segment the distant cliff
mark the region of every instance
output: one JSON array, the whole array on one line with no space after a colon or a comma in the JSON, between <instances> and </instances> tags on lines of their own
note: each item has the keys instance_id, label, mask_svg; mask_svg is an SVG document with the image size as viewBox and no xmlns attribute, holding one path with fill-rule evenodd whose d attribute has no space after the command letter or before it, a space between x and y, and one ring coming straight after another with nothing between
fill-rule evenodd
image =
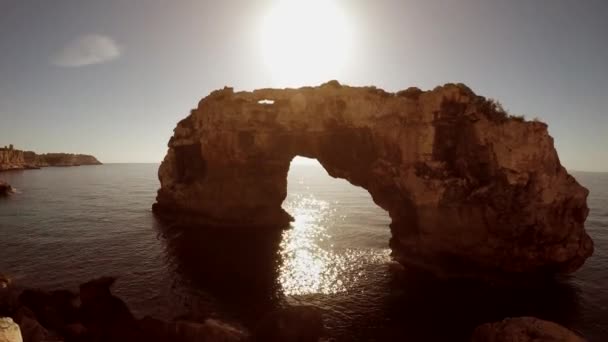
<instances>
[{"instance_id":1,"label":"distant cliff","mask_svg":"<svg viewBox=\"0 0 608 342\"><path fill-rule=\"evenodd\" d=\"M69 166L92 165L98 165L102 164L93 156L80 154L58 153L37 154L31 151L25 151L14 149L12 145L8 147L0 148L0 171L7 170L37 168L51 166Z\"/></svg>"}]
</instances>

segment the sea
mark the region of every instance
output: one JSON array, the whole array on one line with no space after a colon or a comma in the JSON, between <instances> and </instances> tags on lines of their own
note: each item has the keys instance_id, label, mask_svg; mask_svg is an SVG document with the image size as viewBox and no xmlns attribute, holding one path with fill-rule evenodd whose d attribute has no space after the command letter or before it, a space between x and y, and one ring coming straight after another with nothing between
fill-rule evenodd
<instances>
[{"instance_id":1,"label":"sea","mask_svg":"<svg viewBox=\"0 0 608 342\"><path fill-rule=\"evenodd\" d=\"M117 277L113 292L124 300L137 317L205 319L212 316L252 330L263 315L285 305L313 305L323 313L327 339L331 341L469 341L475 325L517 316L534 316L556 322L582 334L590 341L608 341L608 173L572 172L578 181L590 190L588 201L590 213L585 226L595 243L595 253L580 270L571 275L538 285L514 288L470 281L442 280L404 270L391 260L388 242L390 237L388 213L377 206L366 191L343 180L331 178L316 161L299 158L292 162L288 178L288 196L283 206L296 220L285 230L270 229L199 227L170 227L158 221L151 210L159 184L157 176L158 164L109 164L96 166L58 167L0 173L0 178L16 187L16 193L0 200L0 272L9 275L17 285L47 289L78 289L79 284L100 276Z\"/></svg>"}]
</instances>

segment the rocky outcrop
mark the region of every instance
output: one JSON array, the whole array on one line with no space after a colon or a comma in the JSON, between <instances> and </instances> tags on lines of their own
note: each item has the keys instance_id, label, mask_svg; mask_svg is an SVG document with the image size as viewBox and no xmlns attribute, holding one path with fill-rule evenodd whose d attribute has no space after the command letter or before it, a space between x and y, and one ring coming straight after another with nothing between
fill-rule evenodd
<instances>
[{"instance_id":1,"label":"rocky outcrop","mask_svg":"<svg viewBox=\"0 0 608 342\"><path fill-rule=\"evenodd\" d=\"M5 182L0 180L0 196L5 196L10 194L14 191L13 190L12 186Z\"/></svg>"},{"instance_id":2,"label":"rocky outcrop","mask_svg":"<svg viewBox=\"0 0 608 342\"><path fill-rule=\"evenodd\" d=\"M4 170L21 169L26 165L23 151L17 150L10 148L0 148L0 171Z\"/></svg>"},{"instance_id":3,"label":"rocky outcrop","mask_svg":"<svg viewBox=\"0 0 608 342\"><path fill-rule=\"evenodd\" d=\"M190 341L237 342L247 337L245 333L226 324L209 319L205 323L189 322L166 322L147 318L139 320L134 317L125 303L111 293L110 288L115 279L110 277L102 277L81 285L79 294L66 290L46 291L26 289L19 294L17 302L0 301L0 316L8 314L7 321L14 322L10 327L20 330L25 342L58 341L109 341L156 341L161 342L176 341L186 342Z\"/></svg>"},{"instance_id":4,"label":"rocky outcrop","mask_svg":"<svg viewBox=\"0 0 608 342\"><path fill-rule=\"evenodd\" d=\"M390 244L395 258L403 264L417 266L443 275L548 274L575 271L592 253L594 244L583 228L588 212L586 201L588 193L561 165L545 123L508 116L496 103L478 95L462 84L448 84L426 92L413 87L393 94L374 87L348 87L333 81L320 86L295 89L262 89L251 92L234 92L232 88L215 91L201 101L188 117L179 122L169 143L169 149L158 171L161 186L153 210L164 218L225 225L286 225L292 218L281 206L287 191L287 176L291 159L298 155L317 159L332 177L345 179L368 190L376 204L385 209L392 219Z\"/></svg>"},{"instance_id":5,"label":"rocky outcrop","mask_svg":"<svg viewBox=\"0 0 608 342\"><path fill-rule=\"evenodd\" d=\"M94 156L80 154L58 153L36 154L35 152L29 151L16 150L11 147L0 148L0 171L6 170L27 169L38 168L50 166L69 166L92 165L102 165Z\"/></svg>"},{"instance_id":6,"label":"rocky outcrop","mask_svg":"<svg viewBox=\"0 0 608 342\"><path fill-rule=\"evenodd\" d=\"M516 318L509 318L499 322L484 324L476 328L473 334L472 342L510 342L514 341L521 342L586 342L584 339L566 328L555 323L532 317L518 317Z\"/></svg>"},{"instance_id":7,"label":"rocky outcrop","mask_svg":"<svg viewBox=\"0 0 608 342\"><path fill-rule=\"evenodd\" d=\"M22 290L15 300L14 289L8 277L0 275L0 342L4 341L3 336L23 336L24 342L61 341L88 342L94 341L101 342L139 341L162 342L193 342L197 341L218 342L243 342L247 341L282 342L314 342L319 340L324 330L321 314L316 308L308 306L292 306L276 310L261 318L253 335L245 329L236 327L216 319L207 317L200 321L183 320L183 317L172 321L164 321L147 316L141 319L135 318L126 304L119 298L112 294L110 289L116 278L103 277L92 280L81 285L78 293L65 290L46 291L30 289ZM17 340L7 339L11 342Z\"/></svg>"}]
</instances>

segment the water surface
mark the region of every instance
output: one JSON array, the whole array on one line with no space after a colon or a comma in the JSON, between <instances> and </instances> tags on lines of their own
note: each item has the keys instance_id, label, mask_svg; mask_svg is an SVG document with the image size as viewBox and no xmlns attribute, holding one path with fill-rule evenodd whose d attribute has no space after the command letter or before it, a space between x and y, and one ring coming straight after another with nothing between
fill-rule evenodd
<instances>
[{"instance_id":1,"label":"water surface","mask_svg":"<svg viewBox=\"0 0 608 342\"><path fill-rule=\"evenodd\" d=\"M532 315L558 322L582 333L591 341L602 341L608 334L608 173L575 173L576 178L591 190L587 228L596 245L595 253L580 270L570 277L534 288L518 289L498 289L471 282L439 282L420 275L400 272L390 259L388 214L374 204L367 192L344 181L332 179L318 164L293 164L289 173L288 197L283 206L297 219L287 231L260 229L170 229L156 221L150 210L158 185L156 174L158 164L118 164L6 172L0 176L19 190L8 199L0 199L0 271L10 274L20 283L49 289L74 288L80 283L101 275L116 275L119 279L114 288L136 314L170 318L185 314L194 317L214 316L251 327L263 313L286 303L315 304L324 311L329 335L340 341L360 340L467 341L474 325L511 316Z\"/></svg>"}]
</instances>

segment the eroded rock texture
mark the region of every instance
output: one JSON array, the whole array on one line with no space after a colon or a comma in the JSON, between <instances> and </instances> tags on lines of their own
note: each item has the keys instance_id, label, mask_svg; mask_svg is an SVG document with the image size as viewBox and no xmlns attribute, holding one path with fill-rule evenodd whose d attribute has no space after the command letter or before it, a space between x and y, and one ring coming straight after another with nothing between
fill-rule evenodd
<instances>
[{"instance_id":1,"label":"eroded rock texture","mask_svg":"<svg viewBox=\"0 0 608 342\"><path fill-rule=\"evenodd\" d=\"M347 87L333 81L320 86L295 89L262 89L251 92L234 92L232 88L215 91L201 101L196 109L175 128L168 152L159 170L160 188L154 210L163 216L231 225L250 225L285 224L292 218L280 207L286 196L288 170L291 159L298 155L317 159L331 176L344 179L369 191L375 203L386 210L392 219L390 244L397 260L404 264L424 267L433 271L461 274L478 273L553 273L574 271L592 254L593 244L583 227L588 211L586 203L587 191L561 166L546 124L508 117L492 102L476 95L467 86L450 84L425 92L412 88L391 94L373 87Z\"/></svg>"}]
</instances>

